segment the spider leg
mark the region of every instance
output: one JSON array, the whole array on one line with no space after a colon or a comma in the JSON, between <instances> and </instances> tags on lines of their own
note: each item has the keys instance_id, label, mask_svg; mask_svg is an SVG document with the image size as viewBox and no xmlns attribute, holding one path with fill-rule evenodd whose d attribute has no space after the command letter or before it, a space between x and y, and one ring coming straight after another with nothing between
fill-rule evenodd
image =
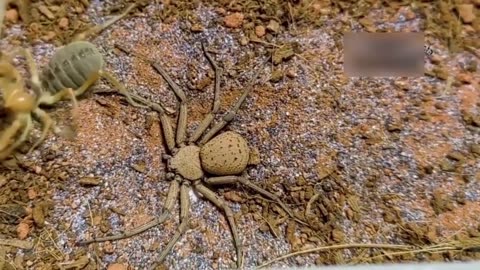
<instances>
[{"instance_id":1,"label":"spider leg","mask_svg":"<svg viewBox=\"0 0 480 270\"><path fill-rule=\"evenodd\" d=\"M160 118L162 129L168 150L172 154L175 148L175 136L173 130L172 124L170 119L165 112L165 109L161 106L146 99L139 96L133 96L134 99L145 104L146 104L152 109L156 111L160 114Z\"/></svg>"},{"instance_id":2,"label":"spider leg","mask_svg":"<svg viewBox=\"0 0 480 270\"><path fill-rule=\"evenodd\" d=\"M25 48L17 48L17 53L25 57L28 65L31 77L32 87L36 94L40 96L42 91L41 89L41 85L39 77L38 69L34 60L32 54L30 50Z\"/></svg>"},{"instance_id":3,"label":"spider leg","mask_svg":"<svg viewBox=\"0 0 480 270\"><path fill-rule=\"evenodd\" d=\"M160 216L155 218L151 221L145 224L131 230L126 231L119 234L98 238L93 238L92 240L80 241L76 243L79 245L86 245L94 243L117 240L128 238L135 235L139 234L143 232L164 222L171 214L173 210L174 206L179 194L180 186L178 179L176 179L171 182L167 196L164 206L164 210Z\"/></svg>"},{"instance_id":4,"label":"spider leg","mask_svg":"<svg viewBox=\"0 0 480 270\"><path fill-rule=\"evenodd\" d=\"M30 154L41 142L45 139L48 134L48 131L53 127L54 123L52 119L46 112L39 108L36 108L33 112L41 121L43 125L43 127L42 132L40 137L29 150L27 154Z\"/></svg>"},{"instance_id":5,"label":"spider leg","mask_svg":"<svg viewBox=\"0 0 480 270\"><path fill-rule=\"evenodd\" d=\"M234 219L233 212L229 206L228 206L224 200L219 197L211 190L202 184L199 183L194 185L194 188L206 198L218 207L224 211L231 230L237 254L237 268L241 268L243 264L243 247L240 239L238 233L236 223Z\"/></svg>"},{"instance_id":6,"label":"spider leg","mask_svg":"<svg viewBox=\"0 0 480 270\"><path fill-rule=\"evenodd\" d=\"M184 182L181 186L180 193L180 220L181 222L176 232L170 241L162 252L157 260L157 265L163 262L163 261L174 246L178 240L185 232L188 229L190 204L189 194L188 194L191 189L188 182ZM154 265L154 270L156 267Z\"/></svg>"},{"instance_id":7,"label":"spider leg","mask_svg":"<svg viewBox=\"0 0 480 270\"><path fill-rule=\"evenodd\" d=\"M206 143L230 122L233 120L242 104L246 99L246 98L251 91L251 87L247 87L244 91L239 99L236 103L233 109L232 109L218 122L202 137L198 145L202 145Z\"/></svg>"},{"instance_id":8,"label":"spider leg","mask_svg":"<svg viewBox=\"0 0 480 270\"><path fill-rule=\"evenodd\" d=\"M21 128L23 124L21 120L18 118L16 119L15 119L13 123L4 131L0 137L0 151L5 149L10 143L12 139L20 128Z\"/></svg>"},{"instance_id":9,"label":"spider leg","mask_svg":"<svg viewBox=\"0 0 480 270\"><path fill-rule=\"evenodd\" d=\"M215 115L218 111L220 106L220 85L222 73L222 69L218 66L211 55L207 51L203 42L202 44L202 48L205 55L212 67L214 71L215 75L215 85L214 96L213 107L211 111L207 114L199 125L189 139L189 143L196 142L205 131L210 125L213 120Z\"/></svg>"},{"instance_id":10,"label":"spider leg","mask_svg":"<svg viewBox=\"0 0 480 270\"><path fill-rule=\"evenodd\" d=\"M274 201L282 207L287 213L291 217L295 218L293 211L281 201L279 197L274 194L269 192L255 184L246 178L238 176L222 176L220 177L212 177L205 180L206 183L213 185L220 185L227 184L240 183L252 189L258 193Z\"/></svg>"},{"instance_id":11,"label":"spider leg","mask_svg":"<svg viewBox=\"0 0 480 270\"><path fill-rule=\"evenodd\" d=\"M116 88L120 93L121 94L126 97L128 103L133 106L139 108L148 108L148 106L143 105L136 102L134 99L135 94L132 93L127 90L124 85L117 80L112 74L104 70L103 71L99 71L99 75L104 78Z\"/></svg>"},{"instance_id":12,"label":"spider leg","mask_svg":"<svg viewBox=\"0 0 480 270\"><path fill-rule=\"evenodd\" d=\"M250 85L246 87L242 94L233 107L228 113L223 116L221 120L213 125L208 132L204 134L200 141L199 140L198 145L202 146L206 143L221 130L230 122L234 119L240 108L242 106L253 87L253 81L259 77L260 73L261 72L257 72L256 76L251 81ZM218 92L216 91L216 95L219 95Z\"/></svg>"},{"instance_id":13,"label":"spider leg","mask_svg":"<svg viewBox=\"0 0 480 270\"><path fill-rule=\"evenodd\" d=\"M22 143L25 141L32 127L32 123L30 114L23 114L25 115L18 116L11 125L11 126L6 129L0 138L0 160L5 159L14 150ZM19 138L15 140L12 144L10 144L12 139L15 135L24 125L24 128Z\"/></svg>"},{"instance_id":14,"label":"spider leg","mask_svg":"<svg viewBox=\"0 0 480 270\"><path fill-rule=\"evenodd\" d=\"M137 56L150 63L167 81L181 102L178 124L177 133L175 137L171 120L167 115L173 113L173 110L162 105L150 101L138 95L130 93L115 79L110 75L111 82L123 95L127 97L127 100L132 99L141 103L145 104L152 109L159 113L160 117L160 120L165 141L168 149L171 154L175 152L176 142L176 138L177 137L178 144L182 144L185 139L185 133L187 122L187 111L186 96L182 89L177 86L162 67L156 64L142 56L131 52L125 49L121 49L127 53Z\"/></svg>"},{"instance_id":15,"label":"spider leg","mask_svg":"<svg viewBox=\"0 0 480 270\"><path fill-rule=\"evenodd\" d=\"M155 63L150 63L161 75L167 82L174 92L177 97L180 101L180 108L177 126L176 136L176 140L177 146L183 146L185 141L186 135L187 122L188 108L187 103L188 101L184 91L177 85L163 68L159 64Z\"/></svg>"}]
</instances>

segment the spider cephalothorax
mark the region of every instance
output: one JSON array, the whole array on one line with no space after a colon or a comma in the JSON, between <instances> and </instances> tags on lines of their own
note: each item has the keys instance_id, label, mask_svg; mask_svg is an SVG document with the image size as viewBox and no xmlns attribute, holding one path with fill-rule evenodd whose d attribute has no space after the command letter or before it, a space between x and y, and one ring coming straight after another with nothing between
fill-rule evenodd
<instances>
[{"instance_id":1,"label":"spider cephalothorax","mask_svg":"<svg viewBox=\"0 0 480 270\"><path fill-rule=\"evenodd\" d=\"M180 215L181 223L175 235L160 255L158 261L163 261L178 239L187 229L190 201L188 194L191 189L195 190L205 198L224 211L231 230L237 254L237 266L241 267L243 263L243 250L232 211L225 201L216 194L210 187L218 185L239 183L248 187L268 198L277 202L289 215L293 216L293 212L275 195L263 189L246 178L245 170L248 164L250 150L246 140L238 133L231 131L218 134L234 117L251 90L248 86L233 108L215 124L211 125L215 115L219 109L220 102L219 98L221 70L213 60L208 52L203 48L205 54L216 74L215 95L212 111L207 115L188 139L186 135L188 109L186 96L182 89L178 87L160 65L152 63L153 67L164 77L180 101L176 134L174 135L172 124L170 119L159 105L152 103L140 98L140 102L147 104L159 113L163 132L169 154L163 156L167 163L167 179L171 181L165 204L163 213L150 222L134 229L120 234L79 242L83 244L114 240L125 238L138 234L165 221L170 215L174 207L176 199L180 198Z\"/></svg>"}]
</instances>

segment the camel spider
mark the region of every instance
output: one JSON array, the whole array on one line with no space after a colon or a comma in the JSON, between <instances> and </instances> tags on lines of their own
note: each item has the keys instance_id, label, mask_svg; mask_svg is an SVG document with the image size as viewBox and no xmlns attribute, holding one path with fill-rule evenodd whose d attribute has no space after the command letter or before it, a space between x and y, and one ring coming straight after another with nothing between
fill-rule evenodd
<instances>
[{"instance_id":1,"label":"camel spider","mask_svg":"<svg viewBox=\"0 0 480 270\"><path fill-rule=\"evenodd\" d=\"M65 98L71 98L75 109L77 103L76 98L84 93L100 78L105 78L126 97L128 102L133 106L143 108L148 108L131 99L136 95L130 92L111 74L104 70L104 60L97 48L91 43L83 40L90 36L98 34L111 25L124 17L134 8L141 4L133 3L123 13L112 18L103 24L95 26L76 36L72 42L58 49L41 75L40 77L29 49L21 48L16 51L26 58L31 75L31 81L35 96L26 91L24 80L12 63L12 58L4 53L0 59L0 88L4 101L4 107L13 118L12 124L0 134L0 160L4 159L21 144L25 141L32 127L32 114L40 119L43 125L41 136L30 148L29 152L36 148L46 137L49 131L54 125L53 121L40 106L45 105L52 105ZM0 17L4 14L6 4L0 6ZM19 131L19 136L15 138Z\"/></svg>"}]
</instances>

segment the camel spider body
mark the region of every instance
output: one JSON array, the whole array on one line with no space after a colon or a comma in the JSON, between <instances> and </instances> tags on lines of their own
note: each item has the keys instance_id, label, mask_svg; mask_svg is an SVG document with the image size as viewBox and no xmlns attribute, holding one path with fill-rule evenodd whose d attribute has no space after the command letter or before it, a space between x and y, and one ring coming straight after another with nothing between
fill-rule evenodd
<instances>
[{"instance_id":1,"label":"camel spider body","mask_svg":"<svg viewBox=\"0 0 480 270\"><path fill-rule=\"evenodd\" d=\"M239 183L276 202L293 218L293 213L277 196L263 189L247 179L245 171L249 161L249 155L250 149L245 139L239 133L228 131L217 135L235 116L251 90L251 86L246 88L232 109L216 123L212 124L215 114L219 111L220 101L220 83L221 71L205 48L202 43L204 53L215 72L215 92L212 112L208 113L193 133L188 139L186 135L188 110L187 105L187 98L183 90L177 85L160 65L150 62L168 83L180 102L176 132L175 135L170 119L162 108L141 98L140 102L147 104L159 113L162 129L169 154L162 156L167 163L167 169L166 178L171 181L162 214L151 221L141 226L119 234L77 242L81 244L85 244L122 239L136 235L162 223L171 216L176 200L180 200L180 224L177 231L158 258L157 263L162 263L182 234L186 231L188 226L190 201L188 193L193 189L224 212L231 231L236 252L237 267L241 268L243 264L243 249L234 218L233 212L226 202L211 190L210 186L214 186Z\"/></svg>"},{"instance_id":2,"label":"camel spider body","mask_svg":"<svg viewBox=\"0 0 480 270\"><path fill-rule=\"evenodd\" d=\"M52 105L63 99L71 98L75 109L77 104L76 97L80 96L86 91L100 78L105 78L123 95L132 106L144 108L148 107L135 102L131 97L136 96L131 93L111 74L104 70L104 58L93 44L83 39L99 33L128 14L138 4L132 4L121 14L114 17L103 24L91 28L75 37L74 41L58 49L41 75L39 76L35 63L29 50L22 48L16 51L26 58L31 76L31 82L35 95L31 94L26 90L24 81L12 63L12 57L2 54L0 61L0 90L3 96L5 108L14 119L11 125L3 131L0 137L0 160L5 159L19 146L25 141L32 127L31 113L41 119L43 126L41 137L31 147L29 152L36 148L46 137L49 131L53 126L53 122L46 112L41 109L41 105ZM0 17L4 14L6 6L4 2L0 7Z\"/></svg>"}]
</instances>

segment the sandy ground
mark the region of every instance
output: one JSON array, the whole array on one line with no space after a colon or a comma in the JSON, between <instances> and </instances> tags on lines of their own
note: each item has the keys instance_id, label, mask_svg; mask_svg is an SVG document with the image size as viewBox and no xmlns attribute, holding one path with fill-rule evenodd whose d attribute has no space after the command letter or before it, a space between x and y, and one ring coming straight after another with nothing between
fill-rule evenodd
<instances>
[{"instance_id":1,"label":"sandy ground","mask_svg":"<svg viewBox=\"0 0 480 270\"><path fill-rule=\"evenodd\" d=\"M295 41L300 44L302 53L276 66L258 67L265 60L266 46L259 44L239 45L243 33L212 23L221 17L212 8L200 7L196 12L206 29L200 33L189 32L185 22L163 23L151 16L158 7L152 6L143 14L125 19L93 40L104 55L107 69L116 75L130 90L175 109L176 98L158 73L141 59L113 48L118 43L159 62L185 90L188 96L190 132L210 109L213 96L213 83L203 91L186 88L191 70L203 79L212 71L202 53L199 40L203 40L216 51L215 58L225 70L233 70L222 82L222 115L258 71L262 74L235 121L225 129L239 132L260 152L261 163L247 168L251 180L280 195L298 212L304 212L289 195L301 196L284 186L310 186L324 198L344 201L334 227L343 233L341 242L386 243L396 244L405 242L398 235L398 225L385 217L391 214L409 223L433 225L436 238L449 238L460 232L478 228L480 221L480 163L470 147L480 143L479 128L463 122L464 111L478 116L480 102L479 73L469 73L469 82L446 87L447 81L432 77L383 79L346 78L342 70L342 51L338 44L338 25L342 17L326 22L325 27L313 28L296 35L280 34L275 37L276 42ZM75 126L77 136L73 139L52 135L28 159L38 174L54 171L66 175L52 180L50 195L54 205L44 227L56 235L54 250L65 263L86 253L102 269L115 262L128 264L132 269L144 269L153 263L178 226L178 205L173 219L140 235L124 240L81 247L73 245L77 241L141 225L161 213L169 183L165 179L165 167L160 156L166 152L157 117L150 110L131 107L118 95L90 93L80 100L78 113L73 119L67 101L51 112L60 126ZM165 267L173 269L226 269L235 267L234 248L228 226L223 213L192 192L192 224L165 261ZM275 238L270 231L261 229L263 222L249 212L237 215L238 228L245 250L245 267L249 269L292 250L292 242L285 237L286 225L279 225L279 237ZM428 40L434 55L427 59L426 69L432 68L432 57L441 61L453 78L464 72L464 64L475 59L470 53L449 54L436 40ZM45 65L56 49L52 44L37 44L32 47L38 65ZM319 254L311 254L277 262L271 266L313 265ZM21 250L6 256L11 262L17 257L36 262L30 269L47 269L47 263L38 262L32 254ZM251 198L253 192L234 186L218 190L218 195L234 191L251 205L260 200ZM295 233L302 247L325 245L322 241L313 241L308 233L300 229ZM400 13L391 23L402 29L417 29L418 20L405 21ZM248 53L256 56L244 74L235 68ZM292 74L275 83L267 81L273 68ZM102 180L100 186L84 187L78 183L84 177L96 177ZM94 21L101 22L95 14L107 4L94 2L88 13ZM437 213L432 200L441 197L451 205ZM359 216L353 219L349 216L356 207L347 198L358 198ZM92 92L109 91L112 87L103 82L96 85ZM229 204L236 213L241 213L241 204L230 200ZM7 29L8 35L23 35L19 27ZM446 158L454 151L461 153L461 158ZM353 253L346 251L342 254L347 262ZM2 49L9 47L8 38L1 42ZM33 227L32 234L38 236L42 230ZM446 163L453 163L454 168L449 170ZM475 257L453 257L467 260ZM335 169L336 178L329 175ZM298 201L304 207L305 199Z\"/></svg>"}]
</instances>

